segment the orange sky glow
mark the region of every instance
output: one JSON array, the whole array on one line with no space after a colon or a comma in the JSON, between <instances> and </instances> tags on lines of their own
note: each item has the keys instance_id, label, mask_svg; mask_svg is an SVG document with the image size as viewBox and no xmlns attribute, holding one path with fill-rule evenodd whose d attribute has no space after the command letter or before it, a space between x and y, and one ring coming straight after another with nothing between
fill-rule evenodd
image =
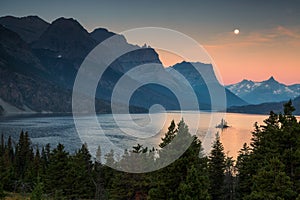
<instances>
[{"instance_id":1,"label":"orange sky glow","mask_svg":"<svg viewBox=\"0 0 300 200\"><path fill-rule=\"evenodd\" d=\"M257 32L243 33L241 30L240 34L236 35L232 32L224 33L213 38L205 44L202 44L214 61L224 83L226 85L238 82L244 79L247 79L255 81L262 81L267 79L272 75L277 80L288 85L298 83L300 83L299 69L300 65L300 29L296 27L293 29L289 29L282 26L279 26L272 29ZM157 51L164 66L170 66L182 61L181 57L165 51L157 50Z\"/></svg>"}]
</instances>

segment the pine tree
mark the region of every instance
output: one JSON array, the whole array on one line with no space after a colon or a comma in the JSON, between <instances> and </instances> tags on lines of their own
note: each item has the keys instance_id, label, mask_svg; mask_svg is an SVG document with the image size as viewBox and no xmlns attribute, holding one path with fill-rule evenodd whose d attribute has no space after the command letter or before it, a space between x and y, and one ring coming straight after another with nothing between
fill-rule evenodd
<instances>
[{"instance_id":1,"label":"pine tree","mask_svg":"<svg viewBox=\"0 0 300 200\"><path fill-rule=\"evenodd\" d=\"M253 177L253 181L250 195L245 197L246 200L267 199L293 199L297 198L296 193L293 189L292 183L289 177L284 171L284 164L277 158L272 158L272 159L265 161L265 167L258 170L257 174Z\"/></svg>"},{"instance_id":2,"label":"pine tree","mask_svg":"<svg viewBox=\"0 0 300 200\"><path fill-rule=\"evenodd\" d=\"M12 145L12 140L10 136L9 137L7 143L8 144L5 144L3 155L0 158L0 182L4 183L3 184L3 188L9 191L10 191L12 187L14 184L15 175L14 158L15 157L14 152Z\"/></svg>"},{"instance_id":3,"label":"pine tree","mask_svg":"<svg viewBox=\"0 0 300 200\"><path fill-rule=\"evenodd\" d=\"M208 165L209 177L211 185L210 186L210 193L212 196L212 200L217 200L222 199L224 193L223 192L224 181L225 175L224 177L225 167L225 159L224 148L220 140L220 138L218 134L216 134L216 139L212 147L212 148L211 152L209 156L209 161Z\"/></svg>"},{"instance_id":4,"label":"pine tree","mask_svg":"<svg viewBox=\"0 0 300 200\"><path fill-rule=\"evenodd\" d=\"M15 153L17 152L14 152L12 143L12 139L10 135L8 138L7 145L6 149L5 147L6 151L7 157L11 163L15 162Z\"/></svg>"},{"instance_id":5,"label":"pine tree","mask_svg":"<svg viewBox=\"0 0 300 200\"><path fill-rule=\"evenodd\" d=\"M134 173L120 172L116 172L114 175L112 187L110 191L110 198L115 199L146 199L149 188L149 183L150 181L148 176L144 173ZM147 156L149 155L148 148L144 148L143 145L138 144L135 146L133 146L131 151L123 155L122 159L118 162L118 166L120 166L122 170L128 171L133 169L138 172L143 172L145 162L147 162Z\"/></svg>"},{"instance_id":6,"label":"pine tree","mask_svg":"<svg viewBox=\"0 0 300 200\"><path fill-rule=\"evenodd\" d=\"M40 174L41 172L40 177L43 179L45 177L46 173L50 160L50 152L51 152L50 148L50 144L47 144L46 146L42 148L40 159Z\"/></svg>"},{"instance_id":7,"label":"pine tree","mask_svg":"<svg viewBox=\"0 0 300 200\"><path fill-rule=\"evenodd\" d=\"M251 174L252 174L255 172L256 168L256 166L252 165L252 163L250 157L251 150L249 146L245 143L244 143L243 147L239 152L239 154L237 158L237 162L236 165L238 174L237 175L237 196L241 199L245 196L251 192L252 178Z\"/></svg>"},{"instance_id":8,"label":"pine tree","mask_svg":"<svg viewBox=\"0 0 300 200\"><path fill-rule=\"evenodd\" d=\"M64 150L64 145L60 144L58 144L56 148L51 152L50 156L49 163L44 180L45 184L45 188L46 192L54 194L55 192L58 196L62 196L59 194L65 195L69 187L66 177L66 175L69 172L70 168L68 164L69 158L68 159L69 154Z\"/></svg>"},{"instance_id":9,"label":"pine tree","mask_svg":"<svg viewBox=\"0 0 300 200\"><path fill-rule=\"evenodd\" d=\"M37 182L31 194L30 199L31 200L42 200L44 199L43 194L44 193L43 188L44 188L42 183L40 181L40 177L38 177L37 180Z\"/></svg>"},{"instance_id":10,"label":"pine tree","mask_svg":"<svg viewBox=\"0 0 300 200\"><path fill-rule=\"evenodd\" d=\"M28 169L29 171L30 169L30 165L33 160L34 154L33 156L33 151L31 145L30 138L29 140L28 132L25 132L24 134L23 130L20 134L19 141L17 145L16 146L16 173L17 177L23 180L26 178L25 175Z\"/></svg>"},{"instance_id":11,"label":"pine tree","mask_svg":"<svg viewBox=\"0 0 300 200\"><path fill-rule=\"evenodd\" d=\"M171 143L171 142L174 138L177 135L175 134L179 131L176 128L176 126L174 120L172 120L170 126L168 127L168 131L162 139L161 137L162 142L159 145L160 148L163 148L170 143Z\"/></svg>"},{"instance_id":12,"label":"pine tree","mask_svg":"<svg viewBox=\"0 0 300 200\"><path fill-rule=\"evenodd\" d=\"M171 141L167 140L162 140L164 148L159 151L159 156L158 161L159 163L159 159L164 159L170 154L174 153L178 153L178 149L182 150L186 144L191 144L179 158L169 165L155 172L151 173L152 181L153 185L151 185L151 188L148 193L149 194L148 199L175 199L184 198L183 193L190 196L193 199L204 199L209 198L207 192L209 185L207 170L207 157L200 158L198 154L202 151L201 143L196 136L192 136L189 132L188 127L182 119L178 124L178 126L175 137ZM171 130L175 130L175 126L171 125ZM188 182L193 179L197 182L194 183ZM192 190L200 192L196 195ZM196 173L198 177L193 177ZM197 187L201 185L200 189ZM189 168L193 165L192 169Z\"/></svg>"},{"instance_id":13,"label":"pine tree","mask_svg":"<svg viewBox=\"0 0 300 200\"><path fill-rule=\"evenodd\" d=\"M209 179L207 175L203 169L199 169L199 167L195 167L193 164L190 169L188 169L186 180L179 185L178 192L179 196L178 194L180 200L210 200L211 198L209 192Z\"/></svg>"},{"instance_id":14,"label":"pine tree","mask_svg":"<svg viewBox=\"0 0 300 200\"><path fill-rule=\"evenodd\" d=\"M102 156L101 152L101 148L99 145L96 154L96 159L94 165L94 171L93 180L92 178L95 188L95 200L103 200L107 199L107 195L104 187L104 183L105 179L104 174L104 168L101 162L101 156Z\"/></svg>"},{"instance_id":15,"label":"pine tree","mask_svg":"<svg viewBox=\"0 0 300 200\"><path fill-rule=\"evenodd\" d=\"M0 155L1 157L4 153L5 147L4 135L2 132L1 136L0 149Z\"/></svg>"},{"instance_id":16,"label":"pine tree","mask_svg":"<svg viewBox=\"0 0 300 200\"><path fill-rule=\"evenodd\" d=\"M88 199L94 196L94 186L92 180L92 172L93 164L92 166L91 156L87 148L87 144L83 144L81 148L81 149L72 156L70 156L67 163L69 168L65 175L65 179L67 187L66 187L65 191L68 198L81 198Z\"/></svg>"},{"instance_id":17,"label":"pine tree","mask_svg":"<svg viewBox=\"0 0 300 200\"><path fill-rule=\"evenodd\" d=\"M6 194L5 194L2 182L0 180L0 200L4 200L6 196Z\"/></svg>"},{"instance_id":18,"label":"pine tree","mask_svg":"<svg viewBox=\"0 0 300 200\"><path fill-rule=\"evenodd\" d=\"M116 166L116 162L114 158L114 152L112 149L109 153L105 154L104 159L105 157L105 165L103 165L103 169L104 185L106 189L106 192L111 189L112 189L113 182L113 178L117 172L117 171L112 168L110 168Z\"/></svg>"},{"instance_id":19,"label":"pine tree","mask_svg":"<svg viewBox=\"0 0 300 200\"><path fill-rule=\"evenodd\" d=\"M225 161L225 167L224 192L224 199L226 199L231 200L236 198L236 175L235 177L236 172L236 168L234 164L235 162L233 159L233 157L230 157L226 156Z\"/></svg>"}]
</instances>

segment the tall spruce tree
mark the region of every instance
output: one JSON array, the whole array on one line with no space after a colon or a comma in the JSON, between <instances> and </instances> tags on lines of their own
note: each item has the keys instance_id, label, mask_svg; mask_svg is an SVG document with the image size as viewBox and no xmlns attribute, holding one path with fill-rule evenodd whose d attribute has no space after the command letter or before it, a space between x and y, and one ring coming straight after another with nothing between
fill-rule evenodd
<instances>
[{"instance_id":1,"label":"tall spruce tree","mask_svg":"<svg viewBox=\"0 0 300 200\"><path fill-rule=\"evenodd\" d=\"M186 151L179 158L169 165L151 174L153 184L148 194L148 199L184 199L183 193L193 199L209 199L208 190L209 186L206 161L206 158L200 158L198 153L202 151L201 143L197 137L190 134L187 126L183 120L178 123L177 130L172 121L168 131L165 136L165 138L170 138L169 135L171 135L173 139L172 140L166 139L162 139L162 143L163 148L159 151L159 159L165 159L169 155L177 151L185 144L190 144ZM195 183L191 182L192 178ZM198 191L195 193L192 191Z\"/></svg>"},{"instance_id":2,"label":"tall spruce tree","mask_svg":"<svg viewBox=\"0 0 300 200\"><path fill-rule=\"evenodd\" d=\"M211 185L210 186L210 194L212 195L212 199L214 200L218 200L223 199L223 194L224 194L223 190L224 182L225 174L224 176L225 170L225 159L224 148L220 140L219 134L217 132L215 141L213 144L211 152L209 156L209 161L208 165L209 177Z\"/></svg>"},{"instance_id":3,"label":"tall spruce tree","mask_svg":"<svg viewBox=\"0 0 300 200\"><path fill-rule=\"evenodd\" d=\"M51 152L48 167L46 171L46 175L44 180L45 184L45 189L47 193L52 194L58 194L67 195L67 192L69 187L66 175L67 175L70 169L68 162L69 160L69 155L64 149L64 145L60 144L58 144L56 148Z\"/></svg>"},{"instance_id":4,"label":"tall spruce tree","mask_svg":"<svg viewBox=\"0 0 300 200\"><path fill-rule=\"evenodd\" d=\"M19 141L16 146L16 162L15 160L16 166L16 175L20 180L24 180L25 178L25 174L29 168L34 156L33 153L30 140L27 132L24 133L23 130L20 134Z\"/></svg>"},{"instance_id":5,"label":"tall spruce tree","mask_svg":"<svg viewBox=\"0 0 300 200\"><path fill-rule=\"evenodd\" d=\"M161 138L162 142L159 145L160 148L163 148L170 143L171 143L171 142L174 138L175 137L177 132L178 132L178 128L177 130L174 120L172 120L170 126L168 128L168 132L163 136L165 137Z\"/></svg>"},{"instance_id":6,"label":"tall spruce tree","mask_svg":"<svg viewBox=\"0 0 300 200\"><path fill-rule=\"evenodd\" d=\"M242 199L248 194L250 194L251 190L252 179L251 174L253 174L255 171L257 166L253 165L250 158L251 149L250 148L247 144L248 143L244 143L243 147L239 152L237 159L236 167L237 169L237 186L236 184L237 190L237 195L238 199Z\"/></svg>"},{"instance_id":7,"label":"tall spruce tree","mask_svg":"<svg viewBox=\"0 0 300 200\"><path fill-rule=\"evenodd\" d=\"M211 198L210 194L209 193L209 180L208 176L206 172L203 168L201 170L200 168L193 165L188 169L186 179L185 181L180 183L178 190L178 196L180 200L210 200Z\"/></svg>"},{"instance_id":8,"label":"tall spruce tree","mask_svg":"<svg viewBox=\"0 0 300 200\"><path fill-rule=\"evenodd\" d=\"M92 180L92 173L93 165L91 160L91 156L87 148L87 144L83 144L80 150L75 153L75 155L69 157L68 161L67 165L68 163L69 168L65 175L66 185L68 186L66 189L66 193L68 196L68 198L78 198L89 199L93 197L94 197L95 192L94 191L94 186Z\"/></svg>"},{"instance_id":9,"label":"tall spruce tree","mask_svg":"<svg viewBox=\"0 0 300 200\"><path fill-rule=\"evenodd\" d=\"M252 182L251 193L243 199L246 200L269 199L295 199L297 194L293 189L291 180L290 179L285 172L284 165L278 158L274 158L265 161L264 167L258 170L257 174L253 176Z\"/></svg>"},{"instance_id":10,"label":"tall spruce tree","mask_svg":"<svg viewBox=\"0 0 300 200\"><path fill-rule=\"evenodd\" d=\"M105 190L105 186L104 167L102 164L101 159L102 155L100 146L98 146L96 154L96 157L94 165L93 175L92 180L94 184L95 188L95 200L106 200L108 197L108 195Z\"/></svg>"}]
</instances>

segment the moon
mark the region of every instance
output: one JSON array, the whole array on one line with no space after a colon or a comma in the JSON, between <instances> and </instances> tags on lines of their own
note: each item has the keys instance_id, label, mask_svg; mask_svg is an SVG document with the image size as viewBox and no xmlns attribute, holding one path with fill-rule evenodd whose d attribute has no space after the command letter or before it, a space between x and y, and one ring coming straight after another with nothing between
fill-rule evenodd
<instances>
[{"instance_id":1,"label":"moon","mask_svg":"<svg viewBox=\"0 0 300 200\"><path fill-rule=\"evenodd\" d=\"M233 31L235 35L237 35L241 32L240 31L239 29L234 29L234 31Z\"/></svg>"}]
</instances>

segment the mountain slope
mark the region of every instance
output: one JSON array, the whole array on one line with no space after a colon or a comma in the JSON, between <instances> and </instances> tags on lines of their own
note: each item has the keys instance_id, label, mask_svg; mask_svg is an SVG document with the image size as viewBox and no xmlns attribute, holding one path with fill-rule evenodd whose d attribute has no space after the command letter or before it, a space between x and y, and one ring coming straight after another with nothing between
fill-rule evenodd
<instances>
[{"instance_id":1,"label":"mountain slope","mask_svg":"<svg viewBox=\"0 0 300 200\"><path fill-rule=\"evenodd\" d=\"M9 70L14 71L32 76L38 75L42 75L47 76L46 68L42 64L39 59L35 56L30 47L18 34L0 25L0 67Z\"/></svg>"},{"instance_id":2,"label":"mountain slope","mask_svg":"<svg viewBox=\"0 0 300 200\"><path fill-rule=\"evenodd\" d=\"M56 86L51 83L41 79L39 75L43 74L43 75L47 74L45 69L34 55L28 45L23 41L19 35L11 31L0 25L0 96L1 100L22 111L35 111L39 112L44 111L58 111L62 112L66 111L70 111L70 99L66 98L70 95L70 91L65 91Z\"/></svg>"},{"instance_id":3,"label":"mountain slope","mask_svg":"<svg viewBox=\"0 0 300 200\"><path fill-rule=\"evenodd\" d=\"M68 89L72 89L73 84L77 71L81 64L84 59L87 55L97 44L97 43L81 25L74 19L58 18L57 20L53 21L50 25L40 37L40 38L31 44L31 47L36 55L45 67L50 75L50 79L58 84L62 87L64 87Z\"/></svg>"},{"instance_id":4,"label":"mountain slope","mask_svg":"<svg viewBox=\"0 0 300 200\"><path fill-rule=\"evenodd\" d=\"M280 83L273 78L275 77L270 77L268 80L260 82L255 82L248 80L244 80L241 82L236 84L228 85L227 88L233 92L235 94L241 98L252 104L258 104L268 102L279 102L284 101L295 98L296 97L300 95L300 86L299 84L288 86Z\"/></svg>"}]
</instances>

